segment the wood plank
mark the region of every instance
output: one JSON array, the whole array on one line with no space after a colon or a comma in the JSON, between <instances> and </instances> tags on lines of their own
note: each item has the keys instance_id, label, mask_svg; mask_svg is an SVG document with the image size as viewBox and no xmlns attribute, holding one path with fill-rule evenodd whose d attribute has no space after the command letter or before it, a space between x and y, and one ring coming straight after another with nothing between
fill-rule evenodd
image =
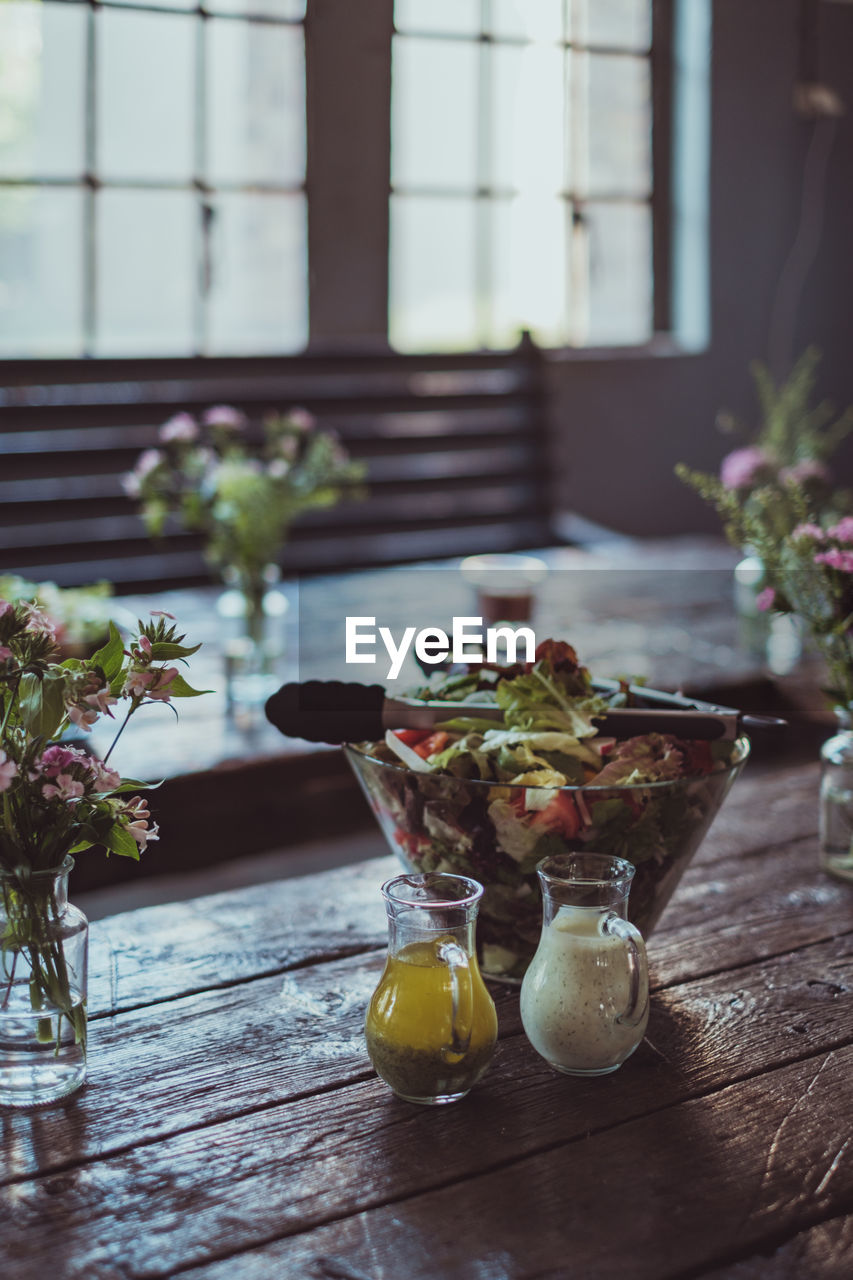
<instances>
[{"instance_id":1,"label":"wood plank","mask_svg":"<svg viewBox=\"0 0 853 1280\"><path fill-rule=\"evenodd\" d=\"M774 769L772 775L753 770L748 760L741 776L734 784L694 860L694 866L732 857L742 858L746 850L753 857L761 857L763 851L786 842L811 836L817 838L818 814L819 768L817 760L810 764Z\"/></svg>"},{"instance_id":2,"label":"wood plank","mask_svg":"<svg viewBox=\"0 0 853 1280\"><path fill-rule=\"evenodd\" d=\"M365 1009L381 970L385 953L375 953L130 1012L92 1024L90 1083L69 1106L42 1112L38 1150L29 1142L30 1116L8 1116L4 1137L16 1152L16 1161L1 1172L0 1182L19 1181L26 1175L64 1168L185 1131L244 1116L288 1102L299 1102L307 1126L317 1126L324 1099L311 1096L373 1078L361 1031ZM515 1155L531 1152L555 1139L568 1140L719 1089L738 1079L825 1052L853 1039L853 936L726 975L654 994L648 1040L618 1076L618 1088L587 1081L578 1107L567 1101L559 1122L544 1122L556 1093L566 1085L534 1054L522 1035L516 991L494 985L502 1042L492 1069L476 1093L488 1089L493 1108L510 1108L522 1077L531 1125L514 1140ZM499 1126L456 1163L473 1173L498 1162L506 1143Z\"/></svg>"},{"instance_id":3,"label":"wood plank","mask_svg":"<svg viewBox=\"0 0 853 1280\"><path fill-rule=\"evenodd\" d=\"M385 946L388 926L378 887L400 867L391 856L331 871L204 897L185 903L172 903L130 912L91 924L90 1009L93 1017L148 1004L154 1004L194 992L283 972L322 958L328 960Z\"/></svg>"},{"instance_id":4,"label":"wood plank","mask_svg":"<svg viewBox=\"0 0 853 1280\"><path fill-rule=\"evenodd\" d=\"M139 1005L202 988L210 971L219 973L224 984L256 973L277 972L322 954L322 948L344 944L351 950L383 945L386 934L378 887L399 866L391 856L326 874L194 901L191 918L180 904L167 905L92 926L92 1012ZM718 860L713 857L689 869L648 946L658 982L665 984L751 961L759 953L768 956L829 938L848 930L853 913L853 889L819 872L814 844L808 839L755 856L736 854ZM223 955L219 919L249 920L257 910L257 924L240 944ZM329 894L336 901L334 913L319 907ZM772 798L777 788L766 788Z\"/></svg>"},{"instance_id":5,"label":"wood plank","mask_svg":"<svg viewBox=\"0 0 853 1280\"><path fill-rule=\"evenodd\" d=\"M840 1102L850 1096L853 1047L848 1045L622 1124L600 1127L609 1102L632 1089L627 1071L605 1081L574 1081L520 1069L510 1089L485 1086L459 1107L433 1111L395 1102L378 1082L358 1083L346 1089L183 1133L152 1146L139 1146L84 1165L6 1187L0 1199L8 1211L2 1244L8 1258L26 1257L30 1275L56 1270L65 1277L172 1276L176 1269L225 1258L231 1277L239 1254L241 1280L273 1274L310 1275L319 1257L339 1255L356 1274L391 1276L405 1239L407 1278L454 1274L465 1259L490 1260L489 1276L529 1276L565 1266L570 1241L572 1269L585 1277L660 1277L725 1261L737 1251L754 1251L785 1228L811 1226L846 1209L853 1194L853 1155ZM538 1135L539 1152L517 1157L533 1127ZM226 1275L222 1264L200 1270L207 1280ZM577 1130L569 1141L564 1136L569 1112ZM617 1213L602 1217L603 1201ZM472 1161L484 1170L471 1176ZM37 1118L34 1141L42 1142Z\"/></svg>"},{"instance_id":6,"label":"wood plank","mask_svg":"<svg viewBox=\"0 0 853 1280\"><path fill-rule=\"evenodd\" d=\"M370 1211L190 1272L196 1280L225 1280L238 1264L241 1280L258 1280L273 1274L376 1279L393 1276L403 1246L410 1280L434 1280L435 1275L478 1275L493 1280L553 1280L575 1274L587 1280L610 1280L617 1275L642 1280L701 1273L727 1250L755 1250L794 1222L833 1215L833 1205L851 1197L853 1162L826 1120L834 1084L844 1087L840 1055L817 1067L806 1063L778 1074L769 1093L760 1081L727 1090L725 1117L718 1114L718 1099L700 1099L661 1117L651 1117L552 1151L546 1158L525 1160L463 1186L451 1182L440 1190ZM848 1270L825 1273L837 1280ZM762 1280L773 1272L755 1271Z\"/></svg>"},{"instance_id":7,"label":"wood plank","mask_svg":"<svg viewBox=\"0 0 853 1280\"><path fill-rule=\"evenodd\" d=\"M762 1253L705 1274L704 1280L765 1280L772 1276L774 1280L841 1280L853 1271L853 1217L846 1215L819 1224L774 1247L768 1246Z\"/></svg>"}]
</instances>

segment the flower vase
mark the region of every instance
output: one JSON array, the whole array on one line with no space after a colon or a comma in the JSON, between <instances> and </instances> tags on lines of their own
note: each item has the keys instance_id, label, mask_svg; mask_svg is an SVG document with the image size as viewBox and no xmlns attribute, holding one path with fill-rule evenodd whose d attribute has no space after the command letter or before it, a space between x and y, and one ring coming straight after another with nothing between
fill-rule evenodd
<instances>
[{"instance_id":1,"label":"flower vase","mask_svg":"<svg viewBox=\"0 0 853 1280\"><path fill-rule=\"evenodd\" d=\"M734 603L738 624L738 637L741 648L751 656L766 664L770 671L777 675L789 674L795 669L802 655L801 624L793 615L773 613L762 607L761 597L767 586L766 569L760 558L748 549L734 569Z\"/></svg>"},{"instance_id":2,"label":"flower vase","mask_svg":"<svg viewBox=\"0 0 853 1280\"><path fill-rule=\"evenodd\" d=\"M75 862L67 856L59 869L29 872L0 870L0 1105L21 1108L51 1102L69 1095L82 1085L86 1075L86 1019L88 924L84 914L68 903L68 875Z\"/></svg>"},{"instance_id":3,"label":"flower vase","mask_svg":"<svg viewBox=\"0 0 853 1280\"><path fill-rule=\"evenodd\" d=\"M237 717L259 713L267 699L279 686L277 666L284 650L281 621L288 607L287 599L278 587L280 574L277 566L269 565L258 575L241 574L233 570L224 575L228 586L219 599L217 605L218 613L228 622L230 632L224 642L225 665L226 707L228 714Z\"/></svg>"},{"instance_id":4,"label":"flower vase","mask_svg":"<svg viewBox=\"0 0 853 1280\"><path fill-rule=\"evenodd\" d=\"M827 872L843 880L853 881L853 705L836 708L840 731L824 743L821 749L821 775L819 821L821 866Z\"/></svg>"}]
</instances>

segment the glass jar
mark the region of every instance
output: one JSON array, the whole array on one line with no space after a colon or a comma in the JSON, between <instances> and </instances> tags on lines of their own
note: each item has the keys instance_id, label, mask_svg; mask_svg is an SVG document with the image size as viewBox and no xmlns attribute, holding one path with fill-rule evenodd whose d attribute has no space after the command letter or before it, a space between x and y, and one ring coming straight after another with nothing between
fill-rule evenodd
<instances>
[{"instance_id":1,"label":"glass jar","mask_svg":"<svg viewBox=\"0 0 853 1280\"><path fill-rule=\"evenodd\" d=\"M497 1012L478 968L474 944L475 922L483 887L473 879L444 873L398 876L381 886L388 918L389 940L385 968L368 1007L365 1030L368 1053L379 1076L404 1100L429 1105L452 1102L464 1097L489 1066L497 1036Z\"/></svg>"},{"instance_id":2,"label":"glass jar","mask_svg":"<svg viewBox=\"0 0 853 1280\"><path fill-rule=\"evenodd\" d=\"M261 719L262 706L280 684L277 669L284 651L283 620L290 604L280 585L280 571L277 565L266 565L259 576L251 578L230 567L222 573L228 587L217 599L217 611L225 624L223 640L225 671L226 714L236 718Z\"/></svg>"},{"instance_id":3,"label":"glass jar","mask_svg":"<svg viewBox=\"0 0 853 1280\"><path fill-rule=\"evenodd\" d=\"M86 1074L86 1022L88 923L82 912L68 903L68 876L75 862L68 856L59 868L28 873L0 871L0 1106L28 1107L65 1097L83 1084Z\"/></svg>"},{"instance_id":4,"label":"glass jar","mask_svg":"<svg viewBox=\"0 0 853 1280\"><path fill-rule=\"evenodd\" d=\"M627 860L594 853L578 853L546 857L537 866L544 906L540 944L522 982L519 1007L524 1031L536 1051L557 1070L574 1075L589 1076L607 1074L617 1069L634 1051L645 1035L649 1010L649 986L645 947L639 931L627 919L628 894L635 869Z\"/></svg>"},{"instance_id":5,"label":"glass jar","mask_svg":"<svg viewBox=\"0 0 853 1280\"><path fill-rule=\"evenodd\" d=\"M821 866L827 872L844 880L853 881L853 706L835 708L840 727L838 733L825 742L821 749L821 770L819 820L819 833Z\"/></svg>"}]
</instances>

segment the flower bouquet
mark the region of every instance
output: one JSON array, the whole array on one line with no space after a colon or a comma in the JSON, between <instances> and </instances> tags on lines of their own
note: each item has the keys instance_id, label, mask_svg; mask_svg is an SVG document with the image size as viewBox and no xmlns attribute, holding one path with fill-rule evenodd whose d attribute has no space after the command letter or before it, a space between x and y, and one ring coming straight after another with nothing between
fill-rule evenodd
<instances>
[{"instance_id":1,"label":"flower bouquet","mask_svg":"<svg viewBox=\"0 0 853 1280\"><path fill-rule=\"evenodd\" d=\"M847 706L853 696L853 653L850 630L853 605L853 519L846 514L851 508L851 494L834 488L828 460L853 426L853 408L837 419L828 403L809 409L818 355L811 349L799 360L788 382L777 389L761 365L753 367L763 414L763 423L754 443L725 455L718 476L697 472L679 463L675 473L716 508L728 539L737 549L749 548L761 561L765 578L756 602L759 610L798 617L828 664L829 680L828 694L833 701Z\"/></svg>"},{"instance_id":2,"label":"flower bouquet","mask_svg":"<svg viewBox=\"0 0 853 1280\"><path fill-rule=\"evenodd\" d=\"M171 516L184 528L204 534L206 558L214 569L235 580L256 610L260 608L268 567L276 564L291 524L306 510L332 506L345 496L357 496L365 467L351 459L334 432L317 430L314 417L302 408L265 416L257 433L244 414L229 406L216 406L204 412L199 420L187 413L176 414L160 427L158 447L145 450L124 482L127 494L140 500L148 533L161 537Z\"/></svg>"},{"instance_id":3,"label":"flower bouquet","mask_svg":"<svg viewBox=\"0 0 853 1280\"><path fill-rule=\"evenodd\" d=\"M80 1085L85 1075L86 1015L86 924L84 916L66 904L67 880L74 856L93 846L136 860L158 833L145 800L137 793L149 784L121 777L108 762L114 746L128 723L143 705L198 695L173 664L186 661L200 646L187 646L165 614L155 612L150 623L140 624L127 646L112 622L108 641L89 659L57 660L57 636L52 622L34 603L0 600L0 1102L23 1106L63 1095ZM68 730L86 734L102 716L116 720L116 735L102 760L69 740Z\"/></svg>"},{"instance_id":4,"label":"flower bouquet","mask_svg":"<svg viewBox=\"0 0 853 1280\"><path fill-rule=\"evenodd\" d=\"M853 518L850 492L834 488L826 461L853 425L853 410L836 420L828 405L808 411L816 355L808 353L799 362L789 383L776 394L764 371L759 374L766 424L756 444L726 455L718 478L679 466L676 473L716 507L730 543L739 548L750 547L763 566L764 584L756 600L759 611L798 619L824 663L826 671L825 694L838 713L845 729L822 748L821 847L824 867L847 878L853 878L853 735L848 728L853 721Z\"/></svg>"}]
</instances>

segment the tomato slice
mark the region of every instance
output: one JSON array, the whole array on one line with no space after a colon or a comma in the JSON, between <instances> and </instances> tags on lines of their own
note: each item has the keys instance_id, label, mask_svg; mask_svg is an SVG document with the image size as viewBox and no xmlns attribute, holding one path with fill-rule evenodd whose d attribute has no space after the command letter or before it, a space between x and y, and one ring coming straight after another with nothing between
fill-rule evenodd
<instances>
[{"instance_id":1,"label":"tomato slice","mask_svg":"<svg viewBox=\"0 0 853 1280\"><path fill-rule=\"evenodd\" d=\"M402 741L406 745L413 748L419 743L432 735L432 731L428 729L424 730L420 729L394 730L394 735Z\"/></svg>"},{"instance_id":2,"label":"tomato slice","mask_svg":"<svg viewBox=\"0 0 853 1280\"><path fill-rule=\"evenodd\" d=\"M554 831L568 839L574 837L580 829L581 819L572 796L565 792L558 792L548 805L535 816L532 825L541 826Z\"/></svg>"},{"instance_id":3,"label":"tomato slice","mask_svg":"<svg viewBox=\"0 0 853 1280\"><path fill-rule=\"evenodd\" d=\"M449 732L444 731L437 731L429 734L427 737L415 744L410 744L415 753L425 759L432 755L442 751L447 744L450 738Z\"/></svg>"}]
</instances>

